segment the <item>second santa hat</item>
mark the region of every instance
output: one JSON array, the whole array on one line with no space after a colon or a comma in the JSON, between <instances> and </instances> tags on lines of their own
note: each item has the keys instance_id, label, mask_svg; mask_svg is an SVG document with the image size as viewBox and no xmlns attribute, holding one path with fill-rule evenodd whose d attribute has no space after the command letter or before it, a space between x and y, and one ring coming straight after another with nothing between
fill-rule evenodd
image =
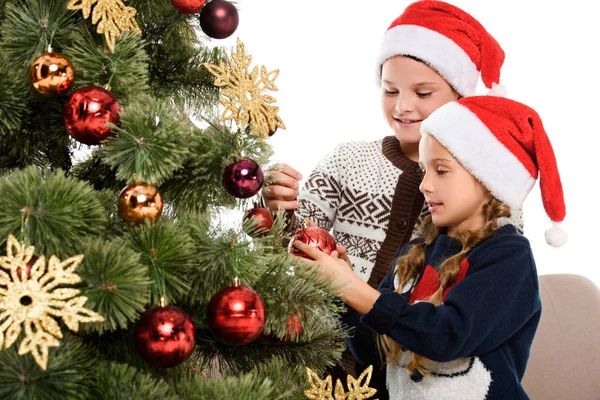
<instances>
[{"instance_id":1,"label":"second santa hat","mask_svg":"<svg viewBox=\"0 0 600 400\"><path fill-rule=\"evenodd\" d=\"M494 84L500 83L500 70L503 64L505 55L499 44L475 18L458 7L442 1L430 0L422 0L410 4L401 15L392 22L383 37L377 60L377 78L381 80L381 67L386 60L394 56L401 55L414 57L423 61L434 69L462 96L474 95L480 72L482 80L486 87L491 89Z\"/></svg>"},{"instance_id":2,"label":"second santa hat","mask_svg":"<svg viewBox=\"0 0 600 400\"><path fill-rule=\"evenodd\" d=\"M523 104L503 97L489 96L471 96L444 105L432 113L421 125L421 132L432 135L475 177L483 183L494 196L514 209L519 208L534 185L539 173L541 194L544 207L547 214L555 226L546 232L546 241L553 246L562 246L566 241L566 233L560 229L559 224L564 220L566 213L562 186L553 149L539 116L535 110Z\"/></svg>"}]
</instances>

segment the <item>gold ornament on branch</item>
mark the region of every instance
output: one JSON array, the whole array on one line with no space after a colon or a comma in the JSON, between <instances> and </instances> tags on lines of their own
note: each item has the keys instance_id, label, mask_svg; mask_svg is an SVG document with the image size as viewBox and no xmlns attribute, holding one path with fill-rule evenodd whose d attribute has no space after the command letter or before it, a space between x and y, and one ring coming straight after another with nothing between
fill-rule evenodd
<instances>
[{"instance_id":1,"label":"gold ornament on branch","mask_svg":"<svg viewBox=\"0 0 600 400\"><path fill-rule=\"evenodd\" d=\"M59 347L62 334L59 324L53 317L61 318L65 325L77 333L80 322L101 322L105 319L100 315L83 307L88 298L76 295L80 293L78 289L60 286L80 283L81 279L74 271L83 259L83 255L77 255L61 261L54 255L50 257L47 267L43 255L36 259L28 273L24 273L28 264L34 256L35 248L22 246L13 235L8 236L6 256L0 256L0 348L9 348L24 330L24 336L18 351L19 356L30 352L37 363L44 371L47 367L49 347Z\"/></svg>"},{"instance_id":2,"label":"gold ornament on branch","mask_svg":"<svg viewBox=\"0 0 600 400\"><path fill-rule=\"evenodd\" d=\"M305 396L309 399L314 400L358 400L371 399L377 390L369 387L372 374L373 367L370 366L362 372L357 380L349 374L347 378L347 384L349 391L346 393L341 382L338 378L335 386L335 390L332 395L332 378L330 374L322 381L311 369L306 368L308 378L311 388L304 391Z\"/></svg>"},{"instance_id":3,"label":"gold ornament on branch","mask_svg":"<svg viewBox=\"0 0 600 400\"><path fill-rule=\"evenodd\" d=\"M220 118L223 121L234 120L238 126L243 128L249 123L251 128L250 133L262 137L267 137L279 128L285 129L285 125L277 113L280 107L272 105L277 99L263 92L267 90L274 91L278 90L274 82L279 74L279 70L268 72L264 66L255 66L250 71L250 65L252 61L252 56L246 54L243 43L237 38L237 51L232 53L226 65L222 60L218 66L207 63L202 64L216 77L214 85L222 88L220 102L226 107Z\"/></svg>"},{"instance_id":4,"label":"gold ornament on branch","mask_svg":"<svg viewBox=\"0 0 600 400\"><path fill-rule=\"evenodd\" d=\"M136 22L135 17L137 10L133 7L126 6L122 0L70 0L67 6L68 10L82 10L84 19L88 18L91 11L92 15L92 25L98 23L97 33L104 34L106 43L112 53L114 49L115 42L122 32L134 31L141 35L141 30ZM93 11L90 10L94 7Z\"/></svg>"}]
</instances>

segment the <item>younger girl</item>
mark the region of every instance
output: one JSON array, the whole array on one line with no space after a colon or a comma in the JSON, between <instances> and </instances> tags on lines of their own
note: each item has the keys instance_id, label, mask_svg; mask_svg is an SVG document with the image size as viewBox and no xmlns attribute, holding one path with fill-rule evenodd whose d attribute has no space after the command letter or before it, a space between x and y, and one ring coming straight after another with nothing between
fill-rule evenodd
<instances>
[{"instance_id":1,"label":"younger girl","mask_svg":"<svg viewBox=\"0 0 600 400\"><path fill-rule=\"evenodd\" d=\"M358 328L349 343L354 355L365 365L378 364L377 347L381 349L387 361L387 385L391 399L488 399L528 399L521 384L541 310L537 273L529 241L510 224L498 227L497 220L520 207L540 173L540 184L545 210L556 226L545 234L547 241L554 246L562 245L567 237L557 224L566 217L562 188L552 147L536 112L523 104L504 98L489 96L475 96L448 103L431 114L421 125L422 138L419 145L419 163L424 175L420 188L425 197L430 213L421 226L422 237L400 248L394 271L384 279L377 291L364 283L335 252L330 256L296 241L297 247L314 258L320 272L343 285L342 296L351 309L345 317L345 322Z\"/></svg>"}]
</instances>

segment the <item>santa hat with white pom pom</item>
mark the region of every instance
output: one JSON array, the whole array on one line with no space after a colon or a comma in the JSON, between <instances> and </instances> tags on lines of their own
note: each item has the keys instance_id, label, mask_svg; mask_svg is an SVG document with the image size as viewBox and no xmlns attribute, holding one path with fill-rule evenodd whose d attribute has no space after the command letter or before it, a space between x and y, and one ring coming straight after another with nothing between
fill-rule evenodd
<instances>
[{"instance_id":1,"label":"santa hat with white pom pom","mask_svg":"<svg viewBox=\"0 0 600 400\"><path fill-rule=\"evenodd\" d=\"M521 103L502 97L488 95L467 97L444 105L432 113L421 125L421 132L432 135L475 177L483 183L497 199L507 204L513 209L519 209L539 176L542 199L546 213L553 223L553 228L546 231L546 242L552 246L557 247L564 245L568 236L560 227L560 223L564 220L566 213L562 186L553 149L539 116L535 110ZM503 89L499 87L493 92L496 94Z\"/></svg>"}]
</instances>

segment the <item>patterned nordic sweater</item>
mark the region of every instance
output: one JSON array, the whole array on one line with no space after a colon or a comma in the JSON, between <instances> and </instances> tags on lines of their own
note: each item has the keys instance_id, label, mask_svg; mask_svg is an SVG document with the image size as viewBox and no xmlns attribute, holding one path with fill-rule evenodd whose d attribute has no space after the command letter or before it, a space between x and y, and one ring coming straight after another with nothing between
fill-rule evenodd
<instances>
[{"instance_id":1,"label":"patterned nordic sweater","mask_svg":"<svg viewBox=\"0 0 600 400\"><path fill-rule=\"evenodd\" d=\"M398 362L387 365L387 383L390 399L433 400L439 399L484 400L529 399L521 385L532 343L541 313L541 305L536 267L528 240L511 225L506 225L496 230L496 236L486 241L471 251L461 265L456 283L444 293L443 304L437 307L429 303L420 301L433 293L439 285L437 270L442 261L460 251L461 243L443 234L426 250L424 267L414 283L406 285L401 294L394 291L398 284L397 276L392 273L387 276L378 289L381 293L372 310L363 316L350 308L343 321L357 327L355 335L348 342L355 356L366 365L379 363L378 351L375 346L374 333L387 335L404 348L430 359L425 365L430 372L424 377L417 374L411 377L405 370L409 356L409 351L403 351ZM398 254L403 254L409 249L407 244Z\"/></svg>"},{"instance_id":2,"label":"patterned nordic sweater","mask_svg":"<svg viewBox=\"0 0 600 400\"><path fill-rule=\"evenodd\" d=\"M297 220L309 218L323 229L330 230L337 244L345 246L354 266L354 272L375 289L387 273L395 254L401 246L417 236L416 229L417 223L426 213L424 198L418 189L421 179L421 172L417 163L411 160L402 152L398 140L392 135L376 141L351 142L340 144L318 164L307 180L299 196L300 206ZM509 222L523 230L522 210L513 211L513 216L500 224Z\"/></svg>"}]
</instances>

